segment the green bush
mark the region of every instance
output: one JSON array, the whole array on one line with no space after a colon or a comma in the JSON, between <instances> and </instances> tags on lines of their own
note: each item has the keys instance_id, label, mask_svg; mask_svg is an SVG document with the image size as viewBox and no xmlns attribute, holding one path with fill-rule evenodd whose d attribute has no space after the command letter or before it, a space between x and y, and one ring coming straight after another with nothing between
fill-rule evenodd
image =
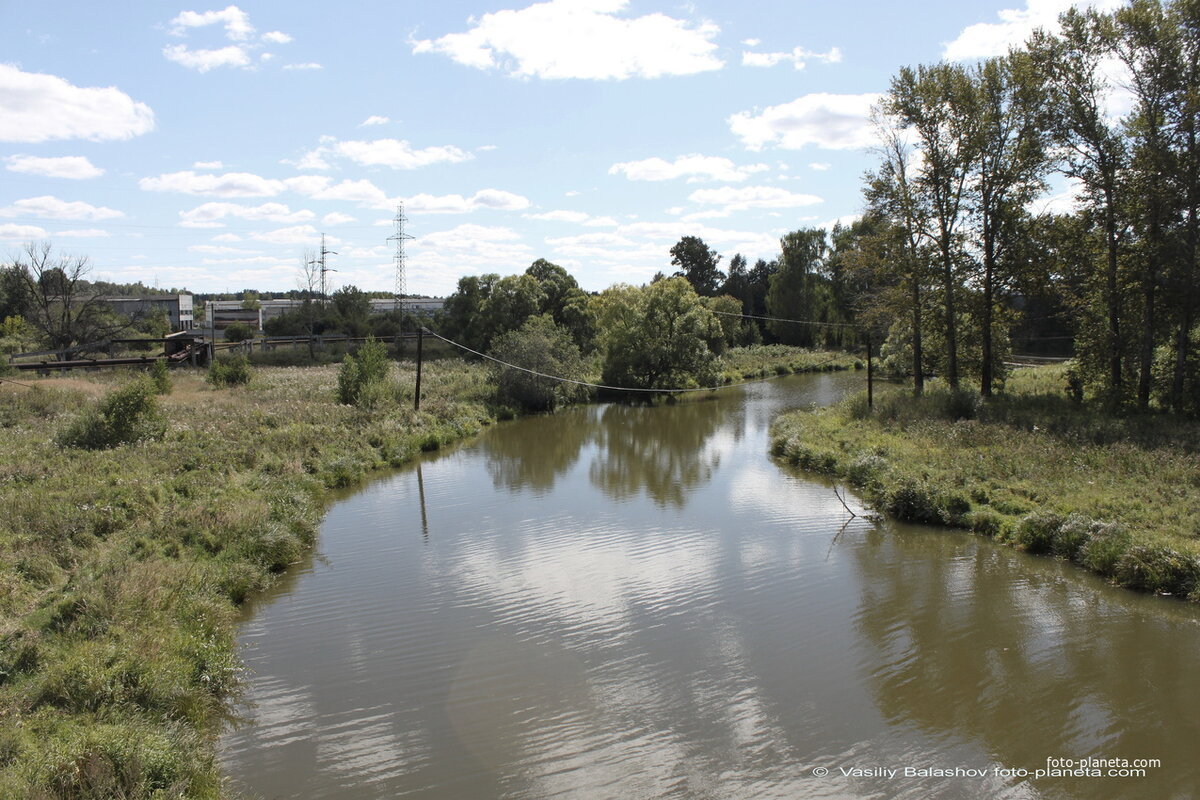
<instances>
[{"instance_id":1,"label":"green bush","mask_svg":"<svg viewBox=\"0 0 1200 800\"><path fill-rule=\"evenodd\" d=\"M255 332L248 323L238 322L234 322L227 326L224 331L224 339L228 342L242 342L254 338Z\"/></svg>"},{"instance_id":2,"label":"green bush","mask_svg":"<svg viewBox=\"0 0 1200 800\"><path fill-rule=\"evenodd\" d=\"M519 329L496 338L490 354L499 361L538 372L577 381L587 380L583 361L577 346L566 329L555 324L552 318L546 315L531 318ZM579 384L543 377L518 369L497 365L493 369L499 403L531 411L548 411L560 406L585 399L589 389Z\"/></svg>"},{"instance_id":3,"label":"green bush","mask_svg":"<svg viewBox=\"0 0 1200 800\"><path fill-rule=\"evenodd\" d=\"M150 379L142 376L113 391L95 406L87 410L58 435L57 441L60 446L94 450L107 449L139 441L161 438L167 426L158 409L155 386Z\"/></svg>"},{"instance_id":4,"label":"green bush","mask_svg":"<svg viewBox=\"0 0 1200 800\"><path fill-rule=\"evenodd\" d=\"M245 355L238 354L233 356L227 356L215 358L210 365L207 379L213 385L218 387L225 386L244 385L248 383L253 375L248 359Z\"/></svg>"},{"instance_id":5,"label":"green bush","mask_svg":"<svg viewBox=\"0 0 1200 800\"><path fill-rule=\"evenodd\" d=\"M391 364L388 358L386 346L372 338L363 344L356 353L346 355L338 375L338 399L340 403L367 408L375 408L384 401L386 394L383 390Z\"/></svg>"},{"instance_id":6,"label":"green bush","mask_svg":"<svg viewBox=\"0 0 1200 800\"><path fill-rule=\"evenodd\" d=\"M172 382L170 377L166 359L160 358L154 361L150 369L149 374L150 379L154 385L156 393L160 395L168 395L172 390Z\"/></svg>"}]
</instances>

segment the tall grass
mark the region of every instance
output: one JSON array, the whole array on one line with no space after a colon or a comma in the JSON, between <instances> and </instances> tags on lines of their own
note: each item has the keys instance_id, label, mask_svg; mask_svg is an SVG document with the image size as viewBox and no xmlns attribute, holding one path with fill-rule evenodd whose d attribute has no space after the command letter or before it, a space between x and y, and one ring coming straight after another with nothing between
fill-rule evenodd
<instances>
[{"instance_id":1,"label":"tall grass","mask_svg":"<svg viewBox=\"0 0 1200 800\"><path fill-rule=\"evenodd\" d=\"M787 414L776 421L772 434L772 452L803 468L843 477L859 489L876 508L906 520L968 528L1025 550L1069 559L1124 586L1200 599L1200 424L1164 415L1118 417L1068 398L1062 368L1019 370L1009 382L1007 394L986 402L934 386L918 399L903 391L879 395L872 411L860 395L832 408Z\"/></svg>"},{"instance_id":2,"label":"tall grass","mask_svg":"<svg viewBox=\"0 0 1200 800\"><path fill-rule=\"evenodd\" d=\"M159 397L144 376L110 390L111 375L94 387L81 378L38 380L32 390L0 383L0 508L0 754L0 798L78 797L83 798L218 797L223 793L213 754L214 739L240 687L241 674L234 645L236 606L301 557L313 541L330 488L352 485L373 471L470 435L489 422L487 370L481 366L435 361L425 365L422 412L394 403L373 412L335 402L336 367L265 368L239 393L220 392L195 371L176 372L172 394ZM114 410L146 407L125 403L129 386L138 386L136 399L160 406L161 437L116 436L133 442L112 448L80 449L74 435L56 441L55 432L92 421L78 430L113 429ZM412 364L403 364L387 386L394 395L411 392ZM89 396L106 392L93 411L77 412Z\"/></svg>"}]
</instances>

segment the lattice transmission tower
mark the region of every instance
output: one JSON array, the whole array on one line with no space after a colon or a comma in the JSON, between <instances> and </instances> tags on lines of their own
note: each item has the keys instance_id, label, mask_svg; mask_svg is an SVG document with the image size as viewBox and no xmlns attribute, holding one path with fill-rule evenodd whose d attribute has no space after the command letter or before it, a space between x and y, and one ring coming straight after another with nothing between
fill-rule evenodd
<instances>
[{"instance_id":1,"label":"lattice transmission tower","mask_svg":"<svg viewBox=\"0 0 1200 800\"><path fill-rule=\"evenodd\" d=\"M397 206L396 214L394 218L394 234L387 239L388 242L395 242L394 264L395 268L394 291L397 311L403 312L403 300L407 291L406 282L406 265L405 242L415 238L405 232L406 219L402 203Z\"/></svg>"}]
</instances>

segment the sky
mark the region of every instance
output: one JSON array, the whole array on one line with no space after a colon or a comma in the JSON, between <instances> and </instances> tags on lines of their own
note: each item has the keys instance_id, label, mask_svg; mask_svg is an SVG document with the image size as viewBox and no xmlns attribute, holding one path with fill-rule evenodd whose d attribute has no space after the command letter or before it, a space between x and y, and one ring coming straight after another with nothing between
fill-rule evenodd
<instances>
[{"instance_id":1,"label":"sky","mask_svg":"<svg viewBox=\"0 0 1200 800\"><path fill-rule=\"evenodd\" d=\"M326 238L332 285L391 291L394 285L393 217L402 202L407 216L407 290L418 295L448 295L463 274L518 273L539 257L563 265L589 290L647 282L657 271L671 272L669 248L683 236L698 236L725 257L774 258L787 231L851 220L861 211L862 173L875 165L869 110L901 66L999 55L1038 26L1052 27L1067 0L885 2L600 0L393 2L195 4L193 0L116 3L0 0L0 25L7 33L0 64L0 257L8 263L28 241L50 240L58 253L89 256L92 278L203 292L298 289L303 258Z\"/></svg>"}]
</instances>

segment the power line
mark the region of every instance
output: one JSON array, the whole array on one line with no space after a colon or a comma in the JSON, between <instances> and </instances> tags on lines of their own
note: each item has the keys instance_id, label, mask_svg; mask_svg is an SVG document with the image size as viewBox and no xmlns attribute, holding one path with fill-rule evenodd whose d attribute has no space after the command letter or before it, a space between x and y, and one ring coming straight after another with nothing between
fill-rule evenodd
<instances>
[{"instance_id":1,"label":"power line","mask_svg":"<svg viewBox=\"0 0 1200 800\"><path fill-rule=\"evenodd\" d=\"M776 379L783 376L777 375L742 382L735 384L725 384L720 386L691 388L644 388L611 386L552 375L506 362L458 343L428 329L423 329L429 334L449 344L465 351L503 366L525 372L536 376L571 384L614 391L652 393L674 393L707 392L715 391L735 385L742 385ZM811 366L818 367L836 360L845 356L838 355Z\"/></svg>"},{"instance_id":2,"label":"power line","mask_svg":"<svg viewBox=\"0 0 1200 800\"><path fill-rule=\"evenodd\" d=\"M743 318L811 325L827 327L841 327L858 328L859 326L854 323L846 323L826 322L806 320L798 320L765 316L743 314L731 312L723 312L710 309L711 313L724 316L731 316Z\"/></svg>"}]
</instances>

